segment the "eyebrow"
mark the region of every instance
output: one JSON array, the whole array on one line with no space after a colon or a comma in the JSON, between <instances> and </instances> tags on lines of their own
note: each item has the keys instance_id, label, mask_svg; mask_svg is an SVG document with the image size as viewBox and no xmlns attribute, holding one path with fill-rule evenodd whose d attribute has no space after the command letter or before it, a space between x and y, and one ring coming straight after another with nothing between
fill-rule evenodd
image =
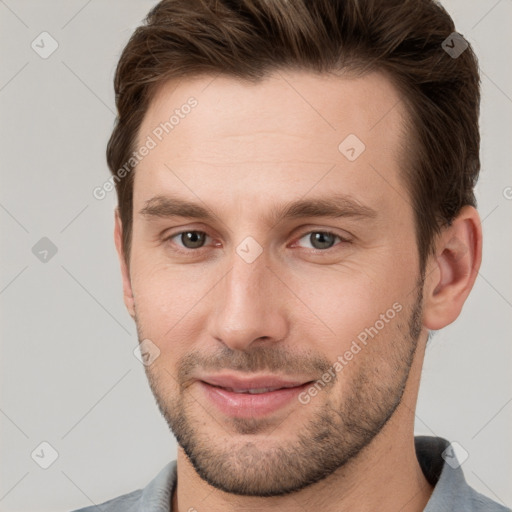
<instances>
[{"instance_id":1,"label":"eyebrow","mask_svg":"<svg viewBox=\"0 0 512 512\"><path fill-rule=\"evenodd\" d=\"M338 218L347 217L365 219L377 217L377 211L345 194L336 194L325 198L300 199L292 201L283 205L272 205L267 216L268 224L273 225L284 220L290 220L307 217L321 217ZM149 218L164 218L181 217L209 221L216 221L220 220L211 210L197 203L187 201L175 196L158 195L146 201L144 206L138 213Z\"/></svg>"}]
</instances>

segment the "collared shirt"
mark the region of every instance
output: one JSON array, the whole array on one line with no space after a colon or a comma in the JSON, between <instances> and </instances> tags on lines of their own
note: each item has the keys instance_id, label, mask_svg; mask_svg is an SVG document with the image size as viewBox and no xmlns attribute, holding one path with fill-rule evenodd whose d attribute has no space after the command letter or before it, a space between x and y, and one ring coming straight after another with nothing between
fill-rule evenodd
<instances>
[{"instance_id":1,"label":"collared shirt","mask_svg":"<svg viewBox=\"0 0 512 512\"><path fill-rule=\"evenodd\" d=\"M415 440L416 454L422 470L426 478L434 488L433 492L423 512L508 512L512 510L497 503L477 492L467 484L460 466L454 458L454 453L450 450L448 441L440 437L416 436ZM177 466L175 460L166 465L146 487L110 500L100 505L98 509L104 512L171 512L172 497L177 480ZM73 512L97 512L98 508L94 505Z\"/></svg>"}]
</instances>

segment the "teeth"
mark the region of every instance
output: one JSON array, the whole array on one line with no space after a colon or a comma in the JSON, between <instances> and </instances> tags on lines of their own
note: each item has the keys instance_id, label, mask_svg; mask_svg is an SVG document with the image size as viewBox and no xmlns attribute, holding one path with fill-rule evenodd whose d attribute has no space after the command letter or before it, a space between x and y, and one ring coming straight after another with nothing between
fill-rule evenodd
<instances>
[{"instance_id":1,"label":"teeth","mask_svg":"<svg viewBox=\"0 0 512 512\"><path fill-rule=\"evenodd\" d=\"M273 391L282 388L268 388L248 389L242 389L224 388L232 392L239 393L258 394Z\"/></svg>"}]
</instances>

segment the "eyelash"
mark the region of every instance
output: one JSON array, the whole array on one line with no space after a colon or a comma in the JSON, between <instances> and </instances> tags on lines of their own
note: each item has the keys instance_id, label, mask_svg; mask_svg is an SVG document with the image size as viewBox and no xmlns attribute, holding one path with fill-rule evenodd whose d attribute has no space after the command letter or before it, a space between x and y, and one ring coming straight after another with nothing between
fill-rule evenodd
<instances>
[{"instance_id":1,"label":"eyelash","mask_svg":"<svg viewBox=\"0 0 512 512\"><path fill-rule=\"evenodd\" d=\"M296 240L298 241L305 237L314 233L320 233L326 235L331 235L337 238L341 242L326 249L305 248L308 250L313 251L318 254L328 252L335 249L337 245L344 244L350 244L351 241L331 231L323 230L311 230L300 235ZM206 232L199 230L184 230L170 235L163 240L165 242L172 243L172 239L180 236L185 233L201 233L209 237L209 236ZM196 249L185 248L175 244L175 251L182 254L190 254L194 252L197 253L206 248L205 245Z\"/></svg>"}]
</instances>

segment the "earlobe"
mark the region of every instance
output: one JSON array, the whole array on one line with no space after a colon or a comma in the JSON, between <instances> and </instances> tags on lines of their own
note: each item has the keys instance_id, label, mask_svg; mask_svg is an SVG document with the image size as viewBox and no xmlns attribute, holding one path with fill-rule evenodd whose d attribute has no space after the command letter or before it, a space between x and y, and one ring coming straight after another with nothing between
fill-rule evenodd
<instances>
[{"instance_id":1,"label":"earlobe","mask_svg":"<svg viewBox=\"0 0 512 512\"><path fill-rule=\"evenodd\" d=\"M135 319L135 311L133 294L129 270L124 253L122 238L122 224L119 213L119 209L117 207L115 211L115 216L114 239L121 269L123 288L123 296L126 308L131 317Z\"/></svg>"},{"instance_id":2,"label":"earlobe","mask_svg":"<svg viewBox=\"0 0 512 512\"><path fill-rule=\"evenodd\" d=\"M432 256L430 265L427 265L427 275L425 280L423 322L426 329L437 330L453 322L459 315L476 279L481 262L482 240L481 222L477 210L470 206L465 206L449 226L444 229L437 239L435 257Z\"/></svg>"}]
</instances>

